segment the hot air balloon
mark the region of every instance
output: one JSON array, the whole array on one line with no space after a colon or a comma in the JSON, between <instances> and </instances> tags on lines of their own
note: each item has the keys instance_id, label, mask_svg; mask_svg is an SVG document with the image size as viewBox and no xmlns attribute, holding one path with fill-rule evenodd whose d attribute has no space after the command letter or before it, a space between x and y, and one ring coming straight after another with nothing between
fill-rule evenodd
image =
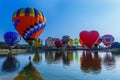
<instances>
[{"instance_id":1,"label":"hot air balloon","mask_svg":"<svg viewBox=\"0 0 120 80\"><path fill-rule=\"evenodd\" d=\"M55 46L58 48L63 47L63 43L62 42L58 37L55 42Z\"/></svg>"},{"instance_id":2,"label":"hot air balloon","mask_svg":"<svg viewBox=\"0 0 120 80\"><path fill-rule=\"evenodd\" d=\"M78 38L75 38L73 42L74 42L74 46L76 46L77 47L79 43L79 42Z\"/></svg>"},{"instance_id":3,"label":"hot air balloon","mask_svg":"<svg viewBox=\"0 0 120 80\"><path fill-rule=\"evenodd\" d=\"M16 11L14 13L12 17L12 21L14 26L15 26L15 28L18 32L24 39L24 40L30 44L31 45L32 45L34 40L38 38L38 35L39 37L44 30L46 24L46 20L42 12L34 8L21 8Z\"/></svg>"},{"instance_id":4,"label":"hot air balloon","mask_svg":"<svg viewBox=\"0 0 120 80\"><path fill-rule=\"evenodd\" d=\"M80 39L79 38L79 42L82 47L84 46L84 42Z\"/></svg>"},{"instance_id":5,"label":"hot air balloon","mask_svg":"<svg viewBox=\"0 0 120 80\"><path fill-rule=\"evenodd\" d=\"M113 43L114 39L114 37L113 36L108 34L109 35L106 35L102 36L102 41L105 46L109 46Z\"/></svg>"},{"instance_id":6,"label":"hot air balloon","mask_svg":"<svg viewBox=\"0 0 120 80\"><path fill-rule=\"evenodd\" d=\"M46 47L50 48L55 47L55 43L54 45L55 41L55 38L49 37L45 40L45 43Z\"/></svg>"},{"instance_id":7,"label":"hot air balloon","mask_svg":"<svg viewBox=\"0 0 120 80\"><path fill-rule=\"evenodd\" d=\"M112 54L120 54L120 43L118 42L113 42L111 45L112 51L111 49Z\"/></svg>"},{"instance_id":8,"label":"hot air balloon","mask_svg":"<svg viewBox=\"0 0 120 80\"><path fill-rule=\"evenodd\" d=\"M94 46L97 47L98 47L98 46L102 41L102 39L100 38L95 42Z\"/></svg>"},{"instance_id":9,"label":"hot air balloon","mask_svg":"<svg viewBox=\"0 0 120 80\"><path fill-rule=\"evenodd\" d=\"M69 46L67 45L69 40L70 40L70 36L66 35L65 34L62 38L62 41L65 46Z\"/></svg>"},{"instance_id":10,"label":"hot air balloon","mask_svg":"<svg viewBox=\"0 0 120 80\"><path fill-rule=\"evenodd\" d=\"M73 46L73 39L70 39L68 42L68 46L71 47Z\"/></svg>"},{"instance_id":11,"label":"hot air balloon","mask_svg":"<svg viewBox=\"0 0 120 80\"><path fill-rule=\"evenodd\" d=\"M99 33L95 30L93 30L89 32L88 31L84 31L80 32L79 37L80 35L80 39L84 42L84 44L87 48L91 48L97 40L99 37Z\"/></svg>"},{"instance_id":12,"label":"hot air balloon","mask_svg":"<svg viewBox=\"0 0 120 80\"><path fill-rule=\"evenodd\" d=\"M114 42L111 44L111 48L120 48L120 43L118 42Z\"/></svg>"},{"instance_id":13,"label":"hot air balloon","mask_svg":"<svg viewBox=\"0 0 120 80\"><path fill-rule=\"evenodd\" d=\"M17 45L21 39L21 38L18 33L14 32L6 32L4 35L4 39L6 43L7 43L10 48L11 51L11 48Z\"/></svg>"},{"instance_id":14,"label":"hot air balloon","mask_svg":"<svg viewBox=\"0 0 120 80\"><path fill-rule=\"evenodd\" d=\"M43 43L41 39L39 38L34 41L34 45L35 47L39 47L42 46Z\"/></svg>"}]
</instances>

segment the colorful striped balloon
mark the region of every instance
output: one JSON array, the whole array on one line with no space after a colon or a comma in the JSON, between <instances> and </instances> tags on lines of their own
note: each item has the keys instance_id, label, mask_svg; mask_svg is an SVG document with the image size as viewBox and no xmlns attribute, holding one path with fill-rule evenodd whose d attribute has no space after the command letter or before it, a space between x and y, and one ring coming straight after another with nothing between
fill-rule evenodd
<instances>
[{"instance_id":1,"label":"colorful striped balloon","mask_svg":"<svg viewBox=\"0 0 120 80\"><path fill-rule=\"evenodd\" d=\"M21 8L19 9L15 12L14 13L12 17L12 20L13 24L18 32L26 41L33 40L37 39L44 30L46 24L46 20L42 12L37 10L38 9L32 8Z\"/></svg>"}]
</instances>

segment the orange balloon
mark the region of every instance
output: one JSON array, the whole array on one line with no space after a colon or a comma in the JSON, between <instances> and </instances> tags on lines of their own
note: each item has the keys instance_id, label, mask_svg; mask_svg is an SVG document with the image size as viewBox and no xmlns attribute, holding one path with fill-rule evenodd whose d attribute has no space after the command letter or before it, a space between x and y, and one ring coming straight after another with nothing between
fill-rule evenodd
<instances>
[{"instance_id":1,"label":"orange balloon","mask_svg":"<svg viewBox=\"0 0 120 80\"><path fill-rule=\"evenodd\" d=\"M25 40L27 42L29 42L38 38L44 30L46 23L46 19L41 11L38 10L34 8L22 8L18 9L13 15L12 18L13 25L15 26L15 28L18 32Z\"/></svg>"},{"instance_id":2,"label":"orange balloon","mask_svg":"<svg viewBox=\"0 0 120 80\"><path fill-rule=\"evenodd\" d=\"M102 39L100 38L94 43L97 45L99 45L102 41Z\"/></svg>"},{"instance_id":3,"label":"orange balloon","mask_svg":"<svg viewBox=\"0 0 120 80\"><path fill-rule=\"evenodd\" d=\"M84 42L80 39L79 38L79 42L81 46L84 46Z\"/></svg>"}]
</instances>

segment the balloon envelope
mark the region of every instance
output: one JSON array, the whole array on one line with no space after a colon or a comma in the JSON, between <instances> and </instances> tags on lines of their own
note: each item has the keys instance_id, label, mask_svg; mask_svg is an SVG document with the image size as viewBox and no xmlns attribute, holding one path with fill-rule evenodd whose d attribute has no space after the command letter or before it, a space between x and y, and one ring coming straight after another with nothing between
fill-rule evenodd
<instances>
[{"instance_id":1,"label":"balloon envelope","mask_svg":"<svg viewBox=\"0 0 120 80\"><path fill-rule=\"evenodd\" d=\"M96 42L99 37L99 33L97 31L93 30L89 32L88 31L84 31L80 32L80 38L84 43L85 46L89 48L91 48L95 42Z\"/></svg>"},{"instance_id":2,"label":"balloon envelope","mask_svg":"<svg viewBox=\"0 0 120 80\"><path fill-rule=\"evenodd\" d=\"M5 42L9 45L7 46L16 46L19 42L21 39L21 38L18 33L14 32L8 32L4 34L4 38Z\"/></svg>"},{"instance_id":3,"label":"balloon envelope","mask_svg":"<svg viewBox=\"0 0 120 80\"><path fill-rule=\"evenodd\" d=\"M55 44L55 39L51 37L48 37L45 41L45 45L48 47L54 47L55 46L54 42Z\"/></svg>"},{"instance_id":4,"label":"balloon envelope","mask_svg":"<svg viewBox=\"0 0 120 80\"><path fill-rule=\"evenodd\" d=\"M37 37L42 33L44 29L46 24L46 20L42 12L34 8L21 8L16 11L14 13L12 17L12 21L14 26L15 26L15 28L18 32L25 40L25 41L29 43L33 41L31 40L37 39L35 38L39 38Z\"/></svg>"},{"instance_id":5,"label":"balloon envelope","mask_svg":"<svg viewBox=\"0 0 120 80\"><path fill-rule=\"evenodd\" d=\"M67 44L70 39L70 36L66 35L62 37L62 40L63 44Z\"/></svg>"},{"instance_id":6,"label":"balloon envelope","mask_svg":"<svg viewBox=\"0 0 120 80\"><path fill-rule=\"evenodd\" d=\"M114 39L115 38L111 35L105 35L103 36L102 37L102 41L105 46L109 46L113 43Z\"/></svg>"},{"instance_id":7,"label":"balloon envelope","mask_svg":"<svg viewBox=\"0 0 120 80\"><path fill-rule=\"evenodd\" d=\"M55 44L56 47L58 48L63 46L63 44L61 40L60 39L56 39Z\"/></svg>"},{"instance_id":8,"label":"balloon envelope","mask_svg":"<svg viewBox=\"0 0 120 80\"><path fill-rule=\"evenodd\" d=\"M41 39L39 38L34 41L34 46L37 47L43 46L41 45L43 44Z\"/></svg>"},{"instance_id":9,"label":"balloon envelope","mask_svg":"<svg viewBox=\"0 0 120 80\"><path fill-rule=\"evenodd\" d=\"M99 45L102 41L102 39L100 37L95 43L95 45Z\"/></svg>"},{"instance_id":10,"label":"balloon envelope","mask_svg":"<svg viewBox=\"0 0 120 80\"><path fill-rule=\"evenodd\" d=\"M111 48L120 48L120 43L119 42L115 42L111 44Z\"/></svg>"},{"instance_id":11,"label":"balloon envelope","mask_svg":"<svg viewBox=\"0 0 120 80\"><path fill-rule=\"evenodd\" d=\"M71 47L73 46L73 39L70 39L68 42L68 46Z\"/></svg>"},{"instance_id":12,"label":"balloon envelope","mask_svg":"<svg viewBox=\"0 0 120 80\"><path fill-rule=\"evenodd\" d=\"M79 42L81 46L84 46L84 44L82 40L80 39L79 38Z\"/></svg>"},{"instance_id":13,"label":"balloon envelope","mask_svg":"<svg viewBox=\"0 0 120 80\"><path fill-rule=\"evenodd\" d=\"M72 41L74 42L74 46L78 46L79 42L78 38L76 38Z\"/></svg>"}]
</instances>

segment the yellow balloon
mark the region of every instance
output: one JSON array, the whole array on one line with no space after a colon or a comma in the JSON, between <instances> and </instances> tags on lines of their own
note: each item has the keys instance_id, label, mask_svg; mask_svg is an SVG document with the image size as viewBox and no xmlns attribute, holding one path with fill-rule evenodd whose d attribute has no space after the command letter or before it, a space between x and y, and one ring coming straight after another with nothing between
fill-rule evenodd
<instances>
[{"instance_id":1,"label":"yellow balloon","mask_svg":"<svg viewBox=\"0 0 120 80\"><path fill-rule=\"evenodd\" d=\"M38 41L34 41L34 45L35 47L39 47L39 42Z\"/></svg>"},{"instance_id":2,"label":"yellow balloon","mask_svg":"<svg viewBox=\"0 0 120 80\"><path fill-rule=\"evenodd\" d=\"M68 46L73 46L73 39L70 39L68 42Z\"/></svg>"},{"instance_id":3,"label":"yellow balloon","mask_svg":"<svg viewBox=\"0 0 120 80\"><path fill-rule=\"evenodd\" d=\"M33 42L35 47L39 47L42 46L43 42L41 41L36 40Z\"/></svg>"}]
</instances>

